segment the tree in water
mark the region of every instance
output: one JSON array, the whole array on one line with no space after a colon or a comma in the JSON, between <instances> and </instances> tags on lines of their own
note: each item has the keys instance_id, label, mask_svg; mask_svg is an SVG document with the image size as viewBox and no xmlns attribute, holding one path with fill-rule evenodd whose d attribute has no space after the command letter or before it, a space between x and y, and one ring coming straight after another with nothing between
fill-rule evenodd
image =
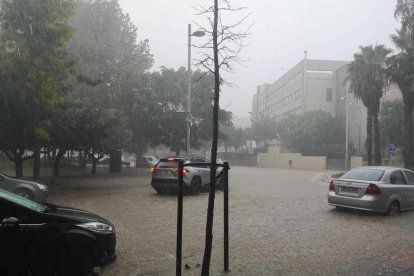
<instances>
[{"instance_id":1,"label":"tree in water","mask_svg":"<svg viewBox=\"0 0 414 276\"><path fill-rule=\"evenodd\" d=\"M354 54L354 59L350 64L348 68L348 79L350 82L350 89L356 98L361 100L367 109L367 143L368 165L381 165L381 152L378 116L380 109L380 100L384 93L388 83L388 79L386 71L386 64L385 62L391 50L387 49L384 45L379 45L360 47L360 52ZM374 160L372 160L372 147L374 144Z\"/></svg>"},{"instance_id":2,"label":"tree in water","mask_svg":"<svg viewBox=\"0 0 414 276\"><path fill-rule=\"evenodd\" d=\"M230 25L225 25L224 20L227 16L234 16L234 12L242 11L245 8L233 8L229 0L221 0L219 5L219 0L214 0L212 5L208 7L199 6L197 9L199 15L207 16L209 27L204 27L200 24L196 24L199 28L210 36L207 42L197 47L204 50L212 51L212 53L203 53L202 57L198 62L198 66L201 66L214 75L213 121L211 156L210 184L207 215L206 230L205 248L202 267L202 276L210 275L209 274L213 235L212 233L213 227L215 192L217 151L219 130L219 106L220 88L222 84L233 85L225 81L220 72L223 70L227 72L234 72L234 63L240 63L243 61L239 55L244 46L243 41L249 35L250 26L245 29L242 26L248 15L243 16L240 20Z\"/></svg>"}]
</instances>

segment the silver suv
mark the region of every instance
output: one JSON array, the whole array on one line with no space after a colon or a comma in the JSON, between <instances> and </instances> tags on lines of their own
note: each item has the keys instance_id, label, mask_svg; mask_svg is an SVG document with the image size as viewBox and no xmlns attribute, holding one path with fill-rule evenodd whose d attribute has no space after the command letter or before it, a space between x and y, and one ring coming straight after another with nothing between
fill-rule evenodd
<instances>
[{"instance_id":1,"label":"silver suv","mask_svg":"<svg viewBox=\"0 0 414 276\"><path fill-rule=\"evenodd\" d=\"M208 188L210 183L210 169L209 160L201 157L175 157L173 158L162 158L152 169L152 175L151 186L155 189L158 194L164 194L178 191L178 163L180 159L185 163L206 163L204 164L184 167L184 173L183 177L184 183L183 187L186 192L190 192L192 194L198 194L200 191ZM223 177L220 175L222 168L218 166L216 176L217 176L216 185L216 189L221 189L223 185Z\"/></svg>"}]
</instances>

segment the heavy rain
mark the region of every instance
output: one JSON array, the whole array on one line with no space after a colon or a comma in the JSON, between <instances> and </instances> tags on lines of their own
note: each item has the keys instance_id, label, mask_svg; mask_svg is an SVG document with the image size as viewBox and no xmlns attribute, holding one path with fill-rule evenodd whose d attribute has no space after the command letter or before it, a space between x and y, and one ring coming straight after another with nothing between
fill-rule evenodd
<instances>
[{"instance_id":1,"label":"heavy rain","mask_svg":"<svg viewBox=\"0 0 414 276\"><path fill-rule=\"evenodd\" d=\"M186 1L78 0L0 0L0 275L358 275L414 275L414 183L414 0L300 0L294 1L190 0Z\"/></svg>"}]
</instances>

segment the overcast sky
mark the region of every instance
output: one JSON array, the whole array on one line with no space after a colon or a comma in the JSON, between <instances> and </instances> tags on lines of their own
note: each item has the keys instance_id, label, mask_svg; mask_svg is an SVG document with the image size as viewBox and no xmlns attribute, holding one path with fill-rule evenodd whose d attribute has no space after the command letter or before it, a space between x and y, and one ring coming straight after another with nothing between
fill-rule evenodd
<instances>
[{"instance_id":1,"label":"overcast sky","mask_svg":"<svg viewBox=\"0 0 414 276\"><path fill-rule=\"evenodd\" d=\"M224 87L220 101L221 107L233 112L236 116L249 117L252 99L258 85L265 83L271 83L278 79L285 71L280 68L291 68L303 59L306 48L309 59L344 60L351 60L360 45L384 44L392 48L389 35L395 32L398 24L393 16L396 0L235 0L229 0L236 7L245 6L251 14L247 20L247 24L253 24L250 37L246 42L248 46L243 49L241 56L247 59L243 66L235 66L236 73L225 76L238 87ZM149 39L151 52L154 56L155 63L152 69L157 70L162 66L176 68L187 65L187 23L203 22L192 7L202 3L209 3L214 1L180 0L119 0L121 8L130 15L132 21L138 29L138 40ZM197 49L192 50L193 57L197 58ZM193 32L197 28L193 25Z\"/></svg>"}]
</instances>

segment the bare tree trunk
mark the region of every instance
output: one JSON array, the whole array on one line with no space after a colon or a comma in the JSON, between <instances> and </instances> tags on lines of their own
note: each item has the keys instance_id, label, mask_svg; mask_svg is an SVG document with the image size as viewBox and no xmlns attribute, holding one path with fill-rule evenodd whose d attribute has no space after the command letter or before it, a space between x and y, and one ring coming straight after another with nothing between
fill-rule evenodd
<instances>
[{"instance_id":1,"label":"bare tree trunk","mask_svg":"<svg viewBox=\"0 0 414 276\"><path fill-rule=\"evenodd\" d=\"M405 168L412 169L414 168L413 156L414 152L413 137L413 105L407 100L408 101L404 101L405 108L404 109L404 147L403 151L404 165Z\"/></svg>"},{"instance_id":2,"label":"bare tree trunk","mask_svg":"<svg viewBox=\"0 0 414 276\"><path fill-rule=\"evenodd\" d=\"M215 202L215 188L216 166L217 153L218 133L218 113L219 107L220 85L220 78L218 54L218 39L217 35L218 23L218 0L214 0L213 46L214 58L214 75L215 81L214 96L213 119L213 134L211 154L210 186L208 202L206 229L205 249L204 253L201 276L205 276L209 275L210 262L211 258L213 235L212 231L213 231L214 206Z\"/></svg>"},{"instance_id":3,"label":"bare tree trunk","mask_svg":"<svg viewBox=\"0 0 414 276\"><path fill-rule=\"evenodd\" d=\"M23 159L21 158L15 158L14 160L15 170L16 178L22 178L23 176Z\"/></svg>"},{"instance_id":4,"label":"bare tree trunk","mask_svg":"<svg viewBox=\"0 0 414 276\"><path fill-rule=\"evenodd\" d=\"M373 115L373 126L374 152L374 165L381 165L381 150L380 139L379 126L378 115L378 111L375 111Z\"/></svg>"},{"instance_id":5,"label":"bare tree trunk","mask_svg":"<svg viewBox=\"0 0 414 276\"><path fill-rule=\"evenodd\" d=\"M373 127L372 122L372 111L369 109L368 108L367 115L367 137L366 142L367 150L368 166L371 166L372 164L372 146L373 138L372 140L373 135L372 131Z\"/></svg>"},{"instance_id":6,"label":"bare tree trunk","mask_svg":"<svg viewBox=\"0 0 414 276\"><path fill-rule=\"evenodd\" d=\"M95 175L96 175L97 165L98 159L94 157L90 157L92 158L92 174Z\"/></svg>"},{"instance_id":7,"label":"bare tree trunk","mask_svg":"<svg viewBox=\"0 0 414 276\"><path fill-rule=\"evenodd\" d=\"M82 169L85 169L86 167L87 155L86 151L81 150L79 151L78 160L78 167Z\"/></svg>"},{"instance_id":8,"label":"bare tree trunk","mask_svg":"<svg viewBox=\"0 0 414 276\"><path fill-rule=\"evenodd\" d=\"M33 180L35 180L39 179L40 175L40 147L38 146L36 146L34 150L33 157Z\"/></svg>"},{"instance_id":9,"label":"bare tree trunk","mask_svg":"<svg viewBox=\"0 0 414 276\"><path fill-rule=\"evenodd\" d=\"M64 155L66 152L66 150L64 149L59 149L59 150L54 161L53 174L55 178L59 177L60 169L60 163L61 159Z\"/></svg>"}]
</instances>

